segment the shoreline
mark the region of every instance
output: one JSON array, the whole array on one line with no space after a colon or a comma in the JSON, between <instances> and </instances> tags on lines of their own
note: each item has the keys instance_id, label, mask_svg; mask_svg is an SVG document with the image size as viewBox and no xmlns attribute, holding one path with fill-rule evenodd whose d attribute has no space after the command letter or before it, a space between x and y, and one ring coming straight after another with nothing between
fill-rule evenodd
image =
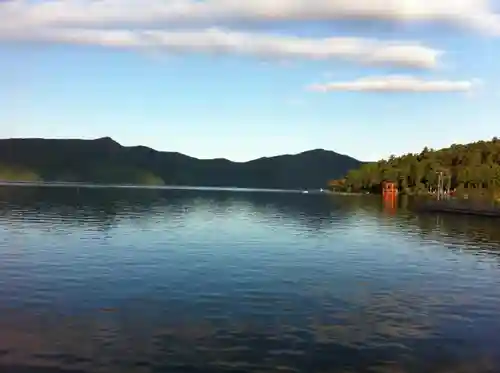
<instances>
[{"instance_id":1,"label":"shoreline","mask_svg":"<svg viewBox=\"0 0 500 373\"><path fill-rule=\"evenodd\" d=\"M366 194L360 193L336 192L322 190L309 190L305 194L304 190L294 189L283 189L261 188L232 187L226 186L196 186L174 185L149 185L127 184L105 184L81 182L40 182L18 181L0 181L0 187L47 187L85 188L92 189L138 189L161 190L182 190L205 191L223 191L246 192L296 193L301 194L326 195L358 196Z\"/></svg>"},{"instance_id":2,"label":"shoreline","mask_svg":"<svg viewBox=\"0 0 500 373\"><path fill-rule=\"evenodd\" d=\"M500 218L500 207L481 204L474 204L466 200L434 200L430 201L426 201L414 207L417 212L440 213L444 213L466 215Z\"/></svg>"},{"instance_id":3,"label":"shoreline","mask_svg":"<svg viewBox=\"0 0 500 373\"><path fill-rule=\"evenodd\" d=\"M74 188L105 189L144 189L167 190L197 190L244 191L280 192L302 193L302 190L269 189L261 188L251 188L229 187L210 187L196 186L174 185L152 185L130 184L105 184L85 182L25 182L21 181L11 182L5 182L0 182L0 187L4 186L8 187L12 186L25 187L61 187Z\"/></svg>"}]
</instances>

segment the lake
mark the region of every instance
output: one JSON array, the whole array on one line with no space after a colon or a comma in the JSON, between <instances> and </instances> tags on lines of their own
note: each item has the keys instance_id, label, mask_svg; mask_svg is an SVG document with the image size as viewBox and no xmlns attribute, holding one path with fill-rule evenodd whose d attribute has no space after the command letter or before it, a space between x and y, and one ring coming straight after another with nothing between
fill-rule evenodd
<instances>
[{"instance_id":1,"label":"lake","mask_svg":"<svg viewBox=\"0 0 500 373\"><path fill-rule=\"evenodd\" d=\"M224 191L0 187L0 372L60 373L65 372L321 372L475 372L500 372L500 233L498 220L484 218L413 214L402 208L384 208L378 198Z\"/></svg>"}]
</instances>

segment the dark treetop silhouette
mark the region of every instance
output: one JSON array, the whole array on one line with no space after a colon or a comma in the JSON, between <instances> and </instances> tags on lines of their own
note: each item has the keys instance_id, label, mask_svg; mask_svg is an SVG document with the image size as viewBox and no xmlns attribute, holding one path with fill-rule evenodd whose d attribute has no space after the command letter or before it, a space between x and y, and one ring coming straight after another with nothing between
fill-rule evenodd
<instances>
[{"instance_id":1,"label":"dark treetop silhouette","mask_svg":"<svg viewBox=\"0 0 500 373\"><path fill-rule=\"evenodd\" d=\"M226 159L198 159L174 152L161 152L142 146L126 147L107 137L94 140L57 139L8 139L0 140L0 180L9 181L56 181L125 184L213 186L227 186L257 188L320 188L327 185L328 180L342 177L351 169L359 167L362 162L348 156L320 149L313 150L294 155L285 155L258 159L247 162L233 162Z\"/></svg>"}]
</instances>

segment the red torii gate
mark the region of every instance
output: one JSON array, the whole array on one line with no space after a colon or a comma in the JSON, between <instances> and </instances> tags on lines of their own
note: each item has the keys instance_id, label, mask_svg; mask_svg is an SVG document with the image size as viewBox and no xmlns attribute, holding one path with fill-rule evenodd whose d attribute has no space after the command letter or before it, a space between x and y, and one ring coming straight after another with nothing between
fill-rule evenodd
<instances>
[{"instance_id":1,"label":"red torii gate","mask_svg":"<svg viewBox=\"0 0 500 373\"><path fill-rule=\"evenodd\" d=\"M382 195L384 203L384 208L388 213L393 214L396 212L397 204L396 202L398 193L398 189L396 183L388 181L384 181L382 184Z\"/></svg>"},{"instance_id":2,"label":"red torii gate","mask_svg":"<svg viewBox=\"0 0 500 373\"><path fill-rule=\"evenodd\" d=\"M382 184L382 195L384 199L394 199L397 197L398 193L398 189L396 183L389 181L384 181Z\"/></svg>"}]
</instances>

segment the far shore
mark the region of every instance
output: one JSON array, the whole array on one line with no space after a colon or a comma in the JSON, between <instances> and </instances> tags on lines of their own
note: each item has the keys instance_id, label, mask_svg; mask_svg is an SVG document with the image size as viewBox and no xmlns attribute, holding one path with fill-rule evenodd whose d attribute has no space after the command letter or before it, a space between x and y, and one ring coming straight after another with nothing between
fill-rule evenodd
<instances>
[{"instance_id":1,"label":"far shore","mask_svg":"<svg viewBox=\"0 0 500 373\"><path fill-rule=\"evenodd\" d=\"M0 186L39 187L55 187L78 188L109 188L132 189L170 190L188 190L211 191L228 191L251 192L268 192L291 193L304 193L307 189L281 189L259 188L229 187L212 187L194 186L172 185L146 185L124 184L105 184L82 182L46 182L16 181L0 181ZM364 195L364 193L358 193L340 192L323 189L309 189L306 194L315 194L355 196Z\"/></svg>"}]
</instances>

